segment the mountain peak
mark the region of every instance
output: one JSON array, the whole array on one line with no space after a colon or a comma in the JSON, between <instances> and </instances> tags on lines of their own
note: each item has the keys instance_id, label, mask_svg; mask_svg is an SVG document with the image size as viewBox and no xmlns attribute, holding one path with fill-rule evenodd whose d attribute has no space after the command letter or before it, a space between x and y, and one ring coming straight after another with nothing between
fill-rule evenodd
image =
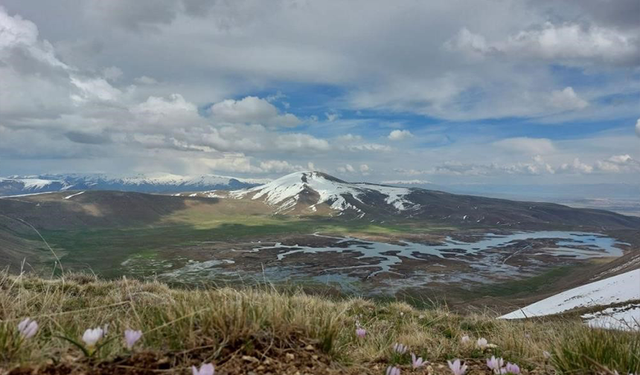
<instances>
[{"instance_id":1,"label":"mountain peak","mask_svg":"<svg viewBox=\"0 0 640 375\"><path fill-rule=\"evenodd\" d=\"M398 211L417 206L404 198L412 191L408 189L361 183L350 183L334 177L319 171L303 171L289 174L264 185L245 190L232 192L231 196L238 198L250 197L255 200L261 199L269 205L277 207L276 212L281 213L296 211L302 211L315 212L325 204L332 210L341 212L352 211L364 214L365 207L379 205Z\"/></svg>"}]
</instances>

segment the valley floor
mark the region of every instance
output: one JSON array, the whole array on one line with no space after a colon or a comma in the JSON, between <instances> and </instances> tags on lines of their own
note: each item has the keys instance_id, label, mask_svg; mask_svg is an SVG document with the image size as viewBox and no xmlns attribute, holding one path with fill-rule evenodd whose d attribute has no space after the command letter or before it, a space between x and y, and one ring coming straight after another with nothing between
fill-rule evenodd
<instances>
[{"instance_id":1,"label":"valley floor","mask_svg":"<svg viewBox=\"0 0 640 375\"><path fill-rule=\"evenodd\" d=\"M359 298L339 299L307 295L301 292L282 293L268 286L240 290L227 288L173 289L161 283L131 280L101 281L92 276L68 273L64 278L44 279L26 275L0 274L0 374L191 374L191 366L212 363L219 374L383 374L388 366L398 366L403 374L450 374L446 360L461 359L469 366L468 374L490 374L486 359L495 355L519 366L525 374L606 374L640 372L640 334L593 329L583 325L579 318L570 316L520 321L495 320L495 314L484 312L462 315L453 313L445 308L419 309L400 302L381 303ZM83 344L81 338L87 328L103 327L108 331L93 350ZM32 337L21 337L16 326L28 316L40 326ZM125 329L141 330L142 338L130 350L124 347L123 334ZM412 370L410 352L424 358L430 364ZM395 343L407 345L406 354L392 350ZM477 339L487 338L489 347L477 346ZM361 338L356 333L356 326L362 327Z\"/></svg>"}]
</instances>

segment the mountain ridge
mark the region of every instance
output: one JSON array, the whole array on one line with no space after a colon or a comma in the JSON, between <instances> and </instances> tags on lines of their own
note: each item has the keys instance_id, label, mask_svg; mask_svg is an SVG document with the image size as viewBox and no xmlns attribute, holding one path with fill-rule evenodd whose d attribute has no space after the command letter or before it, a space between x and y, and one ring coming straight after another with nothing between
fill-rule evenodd
<instances>
[{"instance_id":1,"label":"mountain ridge","mask_svg":"<svg viewBox=\"0 0 640 375\"><path fill-rule=\"evenodd\" d=\"M147 193L175 193L187 191L230 190L245 188L256 186L269 180L249 179L215 175L183 176L168 174L157 174L114 177L102 174L39 174L41 175L0 177L0 196L5 196L44 193L73 190L104 190L125 191Z\"/></svg>"}]
</instances>

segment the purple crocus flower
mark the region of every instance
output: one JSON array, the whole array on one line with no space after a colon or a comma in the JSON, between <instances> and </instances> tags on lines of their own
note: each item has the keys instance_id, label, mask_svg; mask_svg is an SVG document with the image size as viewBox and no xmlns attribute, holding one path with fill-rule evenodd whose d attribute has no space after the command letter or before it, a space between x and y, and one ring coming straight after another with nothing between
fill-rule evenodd
<instances>
[{"instance_id":1,"label":"purple crocus flower","mask_svg":"<svg viewBox=\"0 0 640 375\"><path fill-rule=\"evenodd\" d=\"M192 374L195 375L213 375L215 374L215 370L214 366L210 363L206 364L204 364L200 367L199 371L195 366L192 366Z\"/></svg>"},{"instance_id":2,"label":"purple crocus flower","mask_svg":"<svg viewBox=\"0 0 640 375\"><path fill-rule=\"evenodd\" d=\"M519 375L521 373L518 365L508 362L504 369L503 368L505 374Z\"/></svg>"},{"instance_id":3,"label":"purple crocus flower","mask_svg":"<svg viewBox=\"0 0 640 375\"><path fill-rule=\"evenodd\" d=\"M455 359L453 362L449 361L447 361L449 367L453 374L454 375L463 375L465 374L467 369L467 365L462 363L459 359Z\"/></svg>"},{"instance_id":4,"label":"purple crocus flower","mask_svg":"<svg viewBox=\"0 0 640 375\"><path fill-rule=\"evenodd\" d=\"M504 365L504 361L501 357L495 358L497 357L493 356L491 358L486 361L488 367L492 370L494 374L500 374L501 370Z\"/></svg>"},{"instance_id":5,"label":"purple crocus flower","mask_svg":"<svg viewBox=\"0 0 640 375\"><path fill-rule=\"evenodd\" d=\"M97 328L93 329L87 329L84 333L82 337L82 339L88 347L93 348L99 340L103 338L104 334L104 332L102 328Z\"/></svg>"},{"instance_id":6,"label":"purple crocus flower","mask_svg":"<svg viewBox=\"0 0 640 375\"><path fill-rule=\"evenodd\" d=\"M423 366L426 362L422 360L424 359L421 357L416 358L416 355L413 353L411 353L412 363L413 370Z\"/></svg>"},{"instance_id":7,"label":"purple crocus flower","mask_svg":"<svg viewBox=\"0 0 640 375\"><path fill-rule=\"evenodd\" d=\"M482 350L486 349L488 345L488 341L484 338L479 338L476 343L476 346Z\"/></svg>"},{"instance_id":8,"label":"purple crocus flower","mask_svg":"<svg viewBox=\"0 0 640 375\"><path fill-rule=\"evenodd\" d=\"M407 351L407 346L404 345L399 343L395 343L393 346L393 351L399 354L405 354Z\"/></svg>"},{"instance_id":9,"label":"purple crocus flower","mask_svg":"<svg viewBox=\"0 0 640 375\"><path fill-rule=\"evenodd\" d=\"M362 338L364 338L365 337L367 332L364 328L360 327L358 327L355 331L357 337Z\"/></svg>"},{"instance_id":10,"label":"purple crocus flower","mask_svg":"<svg viewBox=\"0 0 640 375\"><path fill-rule=\"evenodd\" d=\"M37 332L38 328L38 324L36 321L29 318L26 318L19 323L17 328L20 334L23 339L29 339L33 337Z\"/></svg>"},{"instance_id":11,"label":"purple crocus flower","mask_svg":"<svg viewBox=\"0 0 640 375\"><path fill-rule=\"evenodd\" d=\"M127 349L131 350L135 344L142 336L142 332L138 330L134 330L127 329L124 333L125 344L127 348Z\"/></svg>"},{"instance_id":12,"label":"purple crocus flower","mask_svg":"<svg viewBox=\"0 0 640 375\"><path fill-rule=\"evenodd\" d=\"M394 366L389 366L386 371L386 375L400 375L400 373L401 373L399 368Z\"/></svg>"}]
</instances>

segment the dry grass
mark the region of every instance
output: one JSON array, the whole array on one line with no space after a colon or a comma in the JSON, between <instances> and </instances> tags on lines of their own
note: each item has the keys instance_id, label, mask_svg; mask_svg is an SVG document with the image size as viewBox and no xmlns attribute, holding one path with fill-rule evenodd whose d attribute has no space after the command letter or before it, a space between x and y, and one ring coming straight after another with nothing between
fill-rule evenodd
<instances>
[{"instance_id":1,"label":"dry grass","mask_svg":"<svg viewBox=\"0 0 640 375\"><path fill-rule=\"evenodd\" d=\"M412 351L432 362L435 373L448 373L438 365L448 359L461 358L479 362L491 354L500 355L533 373L554 373L553 365L563 373L583 374L640 371L640 358L634 348L640 348L640 334L593 331L576 320L542 320L519 322L496 320L488 315L456 315L444 309L420 310L401 302L381 303L363 299L333 300L301 293L283 293L268 287L238 290L229 288L189 290L171 289L164 284L134 280L102 281L90 276L74 274L61 279L47 280L26 275L14 276L2 273L0 277L0 368L14 369L20 366L75 361L81 357L81 352L59 336L78 339L87 328L109 324L109 337L117 337L97 353L90 365L131 356L119 338L125 328L140 329L145 333L137 351L157 353L167 359L176 373L185 373L189 365L211 361L224 370L226 364L244 355L262 359L311 349L340 372L381 373L389 362L408 363L408 356L394 356L389 348L397 341L409 346ZM41 325L36 337L19 346L15 339L16 325L24 317L35 318ZM470 345L461 345L460 338L466 334L474 338L485 337L497 346L491 353L483 352ZM359 340L354 333L357 320L367 329L367 337ZM543 356L544 350L555 353L551 364ZM476 373L484 373L480 364Z\"/></svg>"}]
</instances>

